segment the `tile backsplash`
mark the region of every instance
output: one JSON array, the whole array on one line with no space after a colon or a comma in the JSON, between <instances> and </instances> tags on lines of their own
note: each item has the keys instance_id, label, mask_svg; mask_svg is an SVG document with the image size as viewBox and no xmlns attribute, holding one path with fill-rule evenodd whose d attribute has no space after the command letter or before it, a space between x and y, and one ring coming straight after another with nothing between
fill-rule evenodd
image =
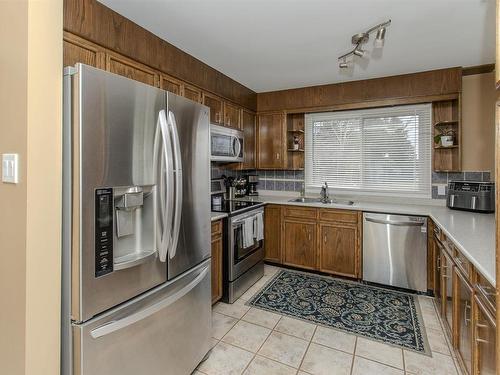
<instances>
[{"instance_id":1,"label":"tile backsplash","mask_svg":"<svg viewBox=\"0 0 500 375\"><path fill-rule=\"evenodd\" d=\"M224 164L216 164L212 163L211 170L211 178L218 178L224 175L234 177L244 174L258 174L259 178L258 190L288 191L291 192L300 192L304 182L304 171L284 170L259 170L237 171L224 168ZM483 181L487 182L490 181L491 175L489 171L468 171L464 172L432 172L432 199L446 199L447 185L449 181L456 180ZM444 186L444 195L438 194L439 186Z\"/></svg>"}]
</instances>

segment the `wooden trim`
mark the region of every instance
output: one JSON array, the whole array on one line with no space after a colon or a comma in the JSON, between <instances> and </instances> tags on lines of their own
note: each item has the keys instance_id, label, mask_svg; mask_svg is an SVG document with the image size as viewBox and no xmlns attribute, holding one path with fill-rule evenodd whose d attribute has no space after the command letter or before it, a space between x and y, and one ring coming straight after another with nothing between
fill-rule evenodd
<instances>
[{"instance_id":1,"label":"wooden trim","mask_svg":"<svg viewBox=\"0 0 500 375\"><path fill-rule=\"evenodd\" d=\"M167 74L220 96L251 110L256 110L256 93L248 88L155 35L95 0L64 0L64 10L63 27L65 31L70 32L82 38Z\"/></svg>"},{"instance_id":2,"label":"wooden trim","mask_svg":"<svg viewBox=\"0 0 500 375\"><path fill-rule=\"evenodd\" d=\"M468 67L463 68L462 72L462 76L474 75L479 74L491 73L491 72L495 71L495 64L493 63L491 64L486 64Z\"/></svg>"},{"instance_id":3,"label":"wooden trim","mask_svg":"<svg viewBox=\"0 0 500 375\"><path fill-rule=\"evenodd\" d=\"M257 112L283 110L291 112L304 112L317 110L333 109L338 110L342 109L363 108L377 106L406 104L427 101L434 97L439 97L460 93L462 89L462 68L457 67L445 69L364 80L332 84L261 93L257 93Z\"/></svg>"}]
</instances>

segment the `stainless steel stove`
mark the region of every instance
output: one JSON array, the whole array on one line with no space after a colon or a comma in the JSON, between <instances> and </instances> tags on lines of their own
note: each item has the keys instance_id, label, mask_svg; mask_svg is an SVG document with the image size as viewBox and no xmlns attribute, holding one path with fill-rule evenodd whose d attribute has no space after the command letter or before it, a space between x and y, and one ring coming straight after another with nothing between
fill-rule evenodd
<instances>
[{"instance_id":1,"label":"stainless steel stove","mask_svg":"<svg viewBox=\"0 0 500 375\"><path fill-rule=\"evenodd\" d=\"M264 203L233 200L225 200L222 196L221 189L214 190L214 180L212 180L212 212L223 212L228 214L224 231L223 278L223 301L229 303L234 302L264 275L264 239L258 240L254 237L251 244L244 240L244 228L245 222L253 221L254 229L261 214L263 223ZM221 195L218 197L213 197L217 194Z\"/></svg>"}]
</instances>

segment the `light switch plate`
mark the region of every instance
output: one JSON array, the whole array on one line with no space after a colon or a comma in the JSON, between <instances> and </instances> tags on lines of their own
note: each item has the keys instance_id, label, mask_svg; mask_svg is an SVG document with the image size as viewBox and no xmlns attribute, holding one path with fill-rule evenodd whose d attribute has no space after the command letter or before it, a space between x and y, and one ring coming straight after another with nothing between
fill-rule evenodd
<instances>
[{"instance_id":1,"label":"light switch plate","mask_svg":"<svg viewBox=\"0 0 500 375\"><path fill-rule=\"evenodd\" d=\"M11 183L18 184L18 158L19 160L18 154L2 154L2 181L5 183Z\"/></svg>"},{"instance_id":2,"label":"light switch plate","mask_svg":"<svg viewBox=\"0 0 500 375\"><path fill-rule=\"evenodd\" d=\"M446 185L438 185L438 195L440 196L444 196L446 194L445 191Z\"/></svg>"}]
</instances>

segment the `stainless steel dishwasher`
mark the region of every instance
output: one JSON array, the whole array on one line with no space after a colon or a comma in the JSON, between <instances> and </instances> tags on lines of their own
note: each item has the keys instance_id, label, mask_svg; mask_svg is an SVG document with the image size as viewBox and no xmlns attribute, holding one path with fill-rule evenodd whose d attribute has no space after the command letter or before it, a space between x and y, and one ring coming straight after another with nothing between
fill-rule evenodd
<instances>
[{"instance_id":1,"label":"stainless steel dishwasher","mask_svg":"<svg viewBox=\"0 0 500 375\"><path fill-rule=\"evenodd\" d=\"M370 213L363 213L363 280L370 282L413 290L421 292L427 292L427 217L401 215Z\"/></svg>"}]
</instances>

